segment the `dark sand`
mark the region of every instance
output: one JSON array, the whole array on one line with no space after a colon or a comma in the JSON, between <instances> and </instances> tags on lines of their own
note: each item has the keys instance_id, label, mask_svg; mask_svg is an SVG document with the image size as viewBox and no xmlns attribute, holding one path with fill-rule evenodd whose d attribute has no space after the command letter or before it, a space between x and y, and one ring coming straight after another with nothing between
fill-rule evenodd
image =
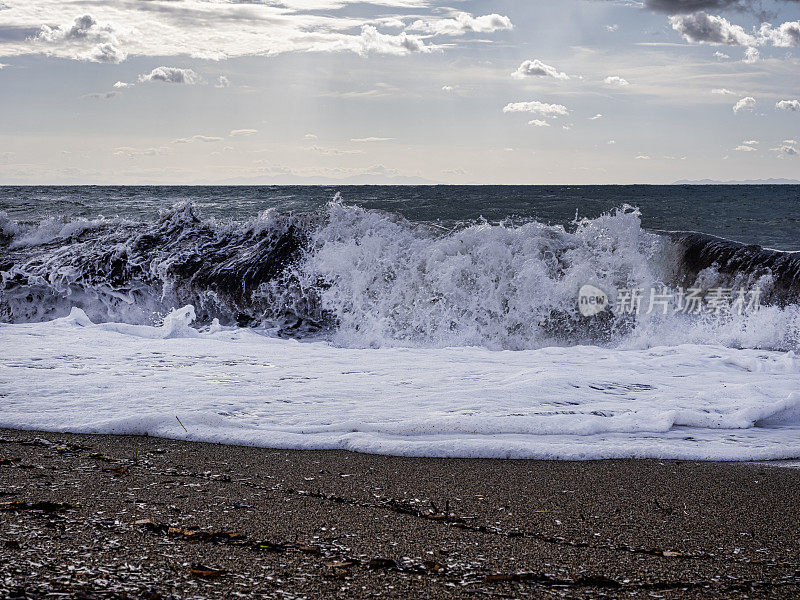
<instances>
[{"instance_id":1,"label":"dark sand","mask_svg":"<svg viewBox=\"0 0 800 600\"><path fill-rule=\"evenodd\" d=\"M757 465L663 461L536 462L532 461L411 459L328 451L286 451L190 443L143 437L92 436L0 430L0 598L141 598L526 598L800 598L800 470Z\"/></svg>"}]
</instances>

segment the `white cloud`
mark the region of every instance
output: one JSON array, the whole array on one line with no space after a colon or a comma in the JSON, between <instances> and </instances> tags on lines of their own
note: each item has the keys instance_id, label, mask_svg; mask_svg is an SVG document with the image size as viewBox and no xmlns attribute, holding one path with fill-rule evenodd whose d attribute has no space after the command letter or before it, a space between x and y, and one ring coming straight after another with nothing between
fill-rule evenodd
<instances>
[{"instance_id":1,"label":"white cloud","mask_svg":"<svg viewBox=\"0 0 800 600\"><path fill-rule=\"evenodd\" d=\"M216 81L215 86L217 88L226 88L231 86L229 79L225 76L224 75L220 75L217 79L217 83Z\"/></svg>"},{"instance_id":2,"label":"white cloud","mask_svg":"<svg viewBox=\"0 0 800 600\"><path fill-rule=\"evenodd\" d=\"M118 64L127 58L127 53L121 49L118 34L125 33L112 23L102 23L89 13L73 19L70 23L53 27L49 25L41 25L38 35L29 41L35 50L47 54L94 62Z\"/></svg>"},{"instance_id":3,"label":"white cloud","mask_svg":"<svg viewBox=\"0 0 800 600\"><path fill-rule=\"evenodd\" d=\"M648 155L638 155L634 158L637 160L651 160L651 157Z\"/></svg>"},{"instance_id":4,"label":"white cloud","mask_svg":"<svg viewBox=\"0 0 800 600\"><path fill-rule=\"evenodd\" d=\"M617 76L609 76L604 79L604 83L607 85L617 86L621 87L629 85L629 82L625 79L621 77Z\"/></svg>"},{"instance_id":5,"label":"white cloud","mask_svg":"<svg viewBox=\"0 0 800 600\"><path fill-rule=\"evenodd\" d=\"M735 95L735 92L732 91L726 88L716 88L711 90L712 95L713 94L722 95Z\"/></svg>"},{"instance_id":6,"label":"white cloud","mask_svg":"<svg viewBox=\"0 0 800 600\"><path fill-rule=\"evenodd\" d=\"M379 142L392 141L396 138L386 137L366 137L364 138L351 138L349 142L360 143L366 143Z\"/></svg>"},{"instance_id":7,"label":"white cloud","mask_svg":"<svg viewBox=\"0 0 800 600\"><path fill-rule=\"evenodd\" d=\"M511 21L508 17L497 14L491 14L475 17L465 12L460 12L453 18L446 19L416 20L407 29L428 34L458 36L469 32L482 33L489 33L501 30L509 30L513 28Z\"/></svg>"},{"instance_id":8,"label":"white cloud","mask_svg":"<svg viewBox=\"0 0 800 600\"><path fill-rule=\"evenodd\" d=\"M138 148L127 146L122 146L114 149L113 155L117 157L124 157L129 159L133 159L144 156L151 157L169 154L169 149L165 147Z\"/></svg>"},{"instance_id":9,"label":"white cloud","mask_svg":"<svg viewBox=\"0 0 800 600\"><path fill-rule=\"evenodd\" d=\"M745 31L741 26L733 24L723 17L711 15L704 12L684 11L688 13L669 17L670 25L688 41L695 43L738 45L750 47L744 62L754 62L758 58L755 46L771 44L777 47L800 47L800 20L785 22L775 28L769 23L762 23L761 27L752 34ZM731 58L723 53L718 51L714 54L719 58Z\"/></svg>"},{"instance_id":10,"label":"white cloud","mask_svg":"<svg viewBox=\"0 0 800 600\"><path fill-rule=\"evenodd\" d=\"M551 77L560 80L568 80L569 76L565 72L560 72L554 67L546 64L537 59L532 60L526 60L522 62L515 72L510 75L516 79L522 79L535 76L540 77Z\"/></svg>"},{"instance_id":11,"label":"white cloud","mask_svg":"<svg viewBox=\"0 0 800 600\"><path fill-rule=\"evenodd\" d=\"M533 119L533 120L528 121L528 125L539 127L548 127L551 125L547 122L542 120L537 119Z\"/></svg>"},{"instance_id":12,"label":"white cloud","mask_svg":"<svg viewBox=\"0 0 800 600\"><path fill-rule=\"evenodd\" d=\"M615 145L616 143L616 141L612 139L613 140L608 140L607 145Z\"/></svg>"},{"instance_id":13,"label":"white cloud","mask_svg":"<svg viewBox=\"0 0 800 600\"><path fill-rule=\"evenodd\" d=\"M787 99L776 102L776 108L787 111L800 111L800 100L796 99Z\"/></svg>"},{"instance_id":14,"label":"white cloud","mask_svg":"<svg viewBox=\"0 0 800 600\"><path fill-rule=\"evenodd\" d=\"M443 85L445 86L442 86L441 90L445 92L451 92L454 90L453 86L447 85Z\"/></svg>"},{"instance_id":15,"label":"white cloud","mask_svg":"<svg viewBox=\"0 0 800 600\"><path fill-rule=\"evenodd\" d=\"M366 55L370 53L400 55L416 52L430 52L431 48L425 44L420 36L408 35L404 31L397 35L381 34L373 25L363 25L361 34L354 45L347 44L340 49L353 51L361 55Z\"/></svg>"},{"instance_id":16,"label":"white cloud","mask_svg":"<svg viewBox=\"0 0 800 600\"><path fill-rule=\"evenodd\" d=\"M800 47L800 20L792 22L786 22L775 28L768 23L762 24L759 33L764 43L769 42L778 47Z\"/></svg>"},{"instance_id":17,"label":"white cloud","mask_svg":"<svg viewBox=\"0 0 800 600\"><path fill-rule=\"evenodd\" d=\"M193 85L201 81L200 77L194 70L188 69L162 66L154 68L149 74L143 74L138 77L139 82L161 82L182 84Z\"/></svg>"},{"instance_id":18,"label":"white cloud","mask_svg":"<svg viewBox=\"0 0 800 600\"><path fill-rule=\"evenodd\" d=\"M757 41L755 37L746 33L742 27L733 24L723 17L711 15L704 12L696 12L696 13L677 15L669 17L669 21L674 30L678 31L686 40L695 43L738 45L751 46L756 45Z\"/></svg>"},{"instance_id":19,"label":"white cloud","mask_svg":"<svg viewBox=\"0 0 800 600\"><path fill-rule=\"evenodd\" d=\"M714 51L714 56L719 59L729 59L730 57L729 55L719 51Z\"/></svg>"},{"instance_id":20,"label":"white cloud","mask_svg":"<svg viewBox=\"0 0 800 600\"><path fill-rule=\"evenodd\" d=\"M1 63L0 64L0 70L1 70L6 67L10 66L9 64Z\"/></svg>"},{"instance_id":21,"label":"white cloud","mask_svg":"<svg viewBox=\"0 0 800 600\"><path fill-rule=\"evenodd\" d=\"M222 137L199 135L195 135L187 138L179 138L172 141L173 144L185 144L197 142L201 142L212 143L222 141L223 139Z\"/></svg>"},{"instance_id":22,"label":"white cloud","mask_svg":"<svg viewBox=\"0 0 800 600\"><path fill-rule=\"evenodd\" d=\"M602 114L598 113L591 117L589 117L589 120L597 120L602 118L603 116Z\"/></svg>"},{"instance_id":23,"label":"white cloud","mask_svg":"<svg viewBox=\"0 0 800 600\"><path fill-rule=\"evenodd\" d=\"M308 133L304 135L304 139L310 140L314 140L318 139L318 136L312 133Z\"/></svg>"},{"instance_id":24,"label":"white cloud","mask_svg":"<svg viewBox=\"0 0 800 600\"><path fill-rule=\"evenodd\" d=\"M733 107L733 112L737 113L743 110L753 110L756 104L756 100L752 97L745 97L737 101Z\"/></svg>"},{"instance_id":25,"label":"white cloud","mask_svg":"<svg viewBox=\"0 0 800 600\"><path fill-rule=\"evenodd\" d=\"M363 174L384 175L391 176L395 176L399 174L399 170L393 168L389 168L383 165L375 165L363 170Z\"/></svg>"},{"instance_id":26,"label":"white cloud","mask_svg":"<svg viewBox=\"0 0 800 600\"><path fill-rule=\"evenodd\" d=\"M119 89L128 88L128 87L132 87L133 84L125 83L127 82L118 81L114 83L112 87Z\"/></svg>"},{"instance_id":27,"label":"white cloud","mask_svg":"<svg viewBox=\"0 0 800 600\"><path fill-rule=\"evenodd\" d=\"M343 155L363 154L364 152L361 150L345 150L336 148L326 147L321 147L314 145L309 148L309 149L324 155L336 156Z\"/></svg>"},{"instance_id":28,"label":"white cloud","mask_svg":"<svg viewBox=\"0 0 800 600\"><path fill-rule=\"evenodd\" d=\"M359 54L377 53L398 55L430 51L422 37L402 32L391 34L382 33L375 27L395 27L403 21L389 17L376 20L355 16L349 16L338 10L350 4L359 4L358 0L290 0L263 2L244 0L187 0L140 2L120 0L100 0L77 3L58 0L14 0L2 4L3 26L16 30L39 32L33 36L15 36L0 38L0 56L35 54L89 61L118 63L130 56L158 57L187 56L194 58L217 60L246 56L271 56L291 52L353 52ZM488 32L511 27L508 18L495 15L476 17L466 14L453 19L442 19L434 15L427 0L376 0L367 4L421 9L431 13L420 17L447 32L468 31ZM76 5L91 6L92 14L75 14Z\"/></svg>"},{"instance_id":29,"label":"white cloud","mask_svg":"<svg viewBox=\"0 0 800 600\"><path fill-rule=\"evenodd\" d=\"M551 117L564 116L569 114L569 110L564 105L543 103L538 101L532 101L528 102L516 102L507 104L503 109L503 113L524 112L528 112L540 115L546 117Z\"/></svg>"},{"instance_id":30,"label":"white cloud","mask_svg":"<svg viewBox=\"0 0 800 600\"><path fill-rule=\"evenodd\" d=\"M778 147L770 149L773 151L777 152L779 158L783 158L785 156L792 156L792 157L800 155L800 150L798 150L798 141L791 139L787 140L783 140Z\"/></svg>"},{"instance_id":31,"label":"white cloud","mask_svg":"<svg viewBox=\"0 0 800 600\"><path fill-rule=\"evenodd\" d=\"M255 129L234 129L229 132L230 137L240 137L253 135L259 132Z\"/></svg>"},{"instance_id":32,"label":"white cloud","mask_svg":"<svg viewBox=\"0 0 800 600\"><path fill-rule=\"evenodd\" d=\"M750 152L755 151L758 149L748 145L746 145L742 144L735 147L734 150L742 152Z\"/></svg>"},{"instance_id":33,"label":"white cloud","mask_svg":"<svg viewBox=\"0 0 800 600\"><path fill-rule=\"evenodd\" d=\"M748 47L745 52L745 55L742 61L751 65L759 60L760 56L758 49L754 47Z\"/></svg>"},{"instance_id":34,"label":"white cloud","mask_svg":"<svg viewBox=\"0 0 800 600\"><path fill-rule=\"evenodd\" d=\"M748 140L741 142L746 145L758 145L759 143L759 141L755 140Z\"/></svg>"},{"instance_id":35,"label":"white cloud","mask_svg":"<svg viewBox=\"0 0 800 600\"><path fill-rule=\"evenodd\" d=\"M617 23L612 25L608 25L604 26L604 29L608 32L614 32L618 31L619 27Z\"/></svg>"},{"instance_id":36,"label":"white cloud","mask_svg":"<svg viewBox=\"0 0 800 600\"><path fill-rule=\"evenodd\" d=\"M403 20L397 17L384 17L375 19L374 23L383 27L399 29L405 28L406 24Z\"/></svg>"}]
</instances>

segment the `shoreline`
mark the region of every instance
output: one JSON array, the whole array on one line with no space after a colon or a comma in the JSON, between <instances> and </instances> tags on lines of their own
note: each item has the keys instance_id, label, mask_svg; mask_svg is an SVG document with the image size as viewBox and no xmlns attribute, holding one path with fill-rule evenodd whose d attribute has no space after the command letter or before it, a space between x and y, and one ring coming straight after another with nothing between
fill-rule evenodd
<instances>
[{"instance_id":1,"label":"shoreline","mask_svg":"<svg viewBox=\"0 0 800 600\"><path fill-rule=\"evenodd\" d=\"M91 435L0 429L0 598L37 598L53 592L82 598L139 597L162 598L275 597L372 597L403 598L487 597L794 598L800 595L800 522L800 470L761 463L698 462L644 459L581 461L407 458L332 450L278 450L138 436Z\"/></svg>"}]
</instances>

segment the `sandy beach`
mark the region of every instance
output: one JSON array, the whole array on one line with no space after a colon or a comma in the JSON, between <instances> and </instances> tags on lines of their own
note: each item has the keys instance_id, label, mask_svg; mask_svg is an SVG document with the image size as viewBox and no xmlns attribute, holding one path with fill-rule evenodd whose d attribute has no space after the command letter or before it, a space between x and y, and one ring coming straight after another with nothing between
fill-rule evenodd
<instances>
[{"instance_id":1,"label":"sandy beach","mask_svg":"<svg viewBox=\"0 0 800 600\"><path fill-rule=\"evenodd\" d=\"M569 462L399 458L334 451L288 451L176 441L146 437L86 435L0 430L0 598L78 597L211 598L231 597L326 598L564 597L569 598L796 598L800 592L800 497L800 470L766 465L642 460Z\"/></svg>"}]
</instances>

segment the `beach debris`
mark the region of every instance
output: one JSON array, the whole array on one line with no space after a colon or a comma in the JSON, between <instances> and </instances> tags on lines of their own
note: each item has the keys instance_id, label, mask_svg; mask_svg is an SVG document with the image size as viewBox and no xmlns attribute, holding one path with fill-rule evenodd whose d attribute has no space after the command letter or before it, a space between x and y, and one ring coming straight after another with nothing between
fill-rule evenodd
<instances>
[{"instance_id":1,"label":"beach debris","mask_svg":"<svg viewBox=\"0 0 800 600\"><path fill-rule=\"evenodd\" d=\"M593 575L585 575L575 580L574 585L586 587L596 587L617 588L622 587L622 583L605 575L599 574L595 574Z\"/></svg>"},{"instance_id":2,"label":"beach debris","mask_svg":"<svg viewBox=\"0 0 800 600\"><path fill-rule=\"evenodd\" d=\"M328 562L324 563L326 567L337 569L347 568L356 565L360 563L356 560L350 559L343 559L343 560Z\"/></svg>"},{"instance_id":3,"label":"beach debris","mask_svg":"<svg viewBox=\"0 0 800 600\"><path fill-rule=\"evenodd\" d=\"M135 520L135 525L153 533L166 534L170 537L191 541L216 543L233 542L241 542L245 540L245 536L232 530L203 530L196 526L186 527L171 526L165 523L158 523L148 518Z\"/></svg>"},{"instance_id":4,"label":"beach debris","mask_svg":"<svg viewBox=\"0 0 800 600\"><path fill-rule=\"evenodd\" d=\"M511 573L500 573L490 574L485 577L486 583L528 582L559 587L589 587L620 588L623 584L615 580L604 575L585 575L575 579L560 578L553 574L548 573L526 572L513 572Z\"/></svg>"},{"instance_id":5,"label":"beach debris","mask_svg":"<svg viewBox=\"0 0 800 600\"><path fill-rule=\"evenodd\" d=\"M201 530L196 527L185 528L173 527L169 527L167 532L170 537L177 537L192 541L215 542L223 542L243 540L244 536L234 531L227 530L215 531L211 531Z\"/></svg>"},{"instance_id":6,"label":"beach debris","mask_svg":"<svg viewBox=\"0 0 800 600\"><path fill-rule=\"evenodd\" d=\"M18 511L22 510L39 511L46 513L60 512L77 508L78 506L66 503L55 503L47 501L32 502L18 501L6 501L0 503L0 511Z\"/></svg>"},{"instance_id":7,"label":"beach debris","mask_svg":"<svg viewBox=\"0 0 800 600\"><path fill-rule=\"evenodd\" d=\"M53 444L47 440L42 438L28 439L18 439L6 437L0 437L0 444L18 444L24 446L50 446Z\"/></svg>"},{"instance_id":8,"label":"beach debris","mask_svg":"<svg viewBox=\"0 0 800 600\"><path fill-rule=\"evenodd\" d=\"M102 454L98 452L93 452L89 454L88 453L88 457L94 459L112 463L114 462L118 462L118 459L108 456Z\"/></svg>"},{"instance_id":9,"label":"beach debris","mask_svg":"<svg viewBox=\"0 0 800 600\"><path fill-rule=\"evenodd\" d=\"M55 446L55 450L58 454L65 455L74 455L91 448L88 446L77 443L64 443L62 444L58 444ZM48 443L46 444L39 443L35 443L35 445L53 445Z\"/></svg>"},{"instance_id":10,"label":"beach debris","mask_svg":"<svg viewBox=\"0 0 800 600\"><path fill-rule=\"evenodd\" d=\"M127 467L121 466L112 466L114 467L103 468L102 471L107 472L114 473L118 475L128 475L129 471Z\"/></svg>"},{"instance_id":11,"label":"beach debris","mask_svg":"<svg viewBox=\"0 0 800 600\"><path fill-rule=\"evenodd\" d=\"M165 524L158 524L150 519L144 518L146 519L139 519L134 522L135 526L141 527L149 531L156 533L163 533L169 530L169 526Z\"/></svg>"},{"instance_id":12,"label":"beach debris","mask_svg":"<svg viewBox=\"0 0 800 600\"><path fill-rule=\"evenodd\" d=\"M444 571L447 567L434 560L427 560L423 563L425 570L435 573L440 573Z\"/></svg>"},{"instance_id":13,"label":"beach debris","mask_svg":"<svg viewBox=\"0 0 800 600\"><path fill-rule=\"evenodd\" d=\"M227 576L227 571L223 569L218 569L210 567L204 566L201 564L196 563L189 566L189 571L192 575L203 578L215 578Z\"/></svg>"},{"instance_id":14,"label":"beach debris","mask_svg":"<svg viewBox=\"0 0 800 600\"><path fill-rule=\"evenodd\" d=\"M367 565L368 568L374 570L401 570L401 568L396 561L388 558L377 557L370 560Z\"/></svg>"},{"instance_id":15,"label":"beach debris","mask_svg":"<svg viewBox=\"0 0 800 600\"><path fill-rule=\"evenodd\" d=\"M254 548L271 552L283 552L286 550L286 546L283 544L264 541L256 542L253 545Z\"/></svg>"}]
</instances>

